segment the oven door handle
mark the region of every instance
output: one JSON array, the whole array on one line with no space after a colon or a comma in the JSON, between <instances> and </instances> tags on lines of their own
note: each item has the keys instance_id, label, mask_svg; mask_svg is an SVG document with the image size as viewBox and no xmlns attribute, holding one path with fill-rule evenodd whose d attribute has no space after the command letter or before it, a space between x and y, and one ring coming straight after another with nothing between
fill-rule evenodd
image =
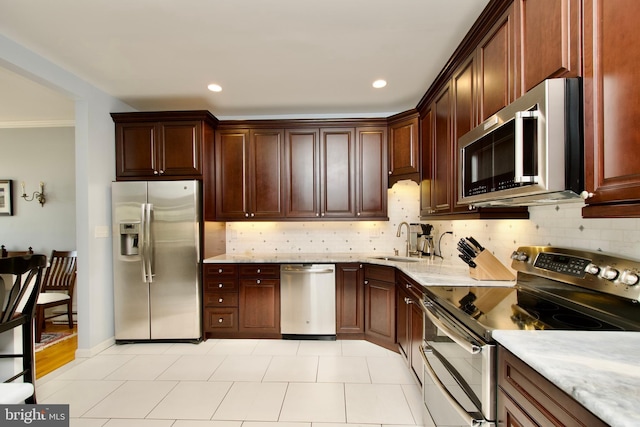
<instances>
[{"instance_id":1,"label":"oven door handle","mask_svg":"<svg viewBox=\"0 0 640 427\"><path fill-rule=\"evenodd\" d=\"M481 418L481 419L466 411L449 391L439 378L428 360L426 356L424 346L419 346L419 350L425 366L425 370L434 383L454 409L465 421L468 426L473 427L478 427L483 426L485 420Z\"/></svg>"},{"instance_id":2,"label":"oven door handle","mask_svg":"<svg viewBox=\"0 0 640 427\"><path fill-rule=\"evenodd\" d=\"M432 314L428 308L424 305L424 312L432 323L439 329L446 334L448 338L449 338L465 350L471 354L477 354L481 352L482 348L479 346L469 342L458 334L448 327L440 320Z\"/></svg>"}]
</instances>

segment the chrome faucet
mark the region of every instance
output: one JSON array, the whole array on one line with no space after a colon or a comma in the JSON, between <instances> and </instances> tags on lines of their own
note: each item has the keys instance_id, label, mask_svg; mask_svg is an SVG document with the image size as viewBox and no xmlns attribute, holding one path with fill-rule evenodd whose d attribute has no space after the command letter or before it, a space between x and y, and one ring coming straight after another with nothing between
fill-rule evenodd
<instances>
[{"instance_id":1,"label":"chrome faucet","mask_svg":"<svg viewBox=\"0 0 640 427\"><path fill-rule=\"evenodd\" d=\"M399 237L401 236L401 229L403 225L406 225L407 230L406 231L406 251L405 256L409 258L410 244L410 226L407 222L403 221L398 226L397 232L396 236Z\"/></svg>"}]
</instances>

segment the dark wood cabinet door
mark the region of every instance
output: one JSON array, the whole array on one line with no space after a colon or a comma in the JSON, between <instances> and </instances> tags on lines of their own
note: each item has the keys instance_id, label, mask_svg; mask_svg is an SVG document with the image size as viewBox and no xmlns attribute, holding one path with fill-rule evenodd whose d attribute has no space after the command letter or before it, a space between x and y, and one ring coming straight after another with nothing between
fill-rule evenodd
<instances>
[{"instance_id":1,"label":"dark wood cabinet door","mask_svg":"<svg viewBox=\"0 0 640 427\"><path fill-rule=\"evenodd\" d=\"M249 180L249 218L264 219L280 218L284 216L284 193L283 189L284 163L284 130L280 129L272 130L251 130L250 135L251 146L249 152L248 174Z\"/></svg>"},{"instance_id":2,"label":"dark wood cabinet door","mask_svg":"<svg viewBox=\"0 0 640 427\"><path fill-rule=\"evenodd\" d=\"M428 108L422 116L420 120L421 148L421 171L420 194L420 216L427 216L435 212L435 207L433 201L433 193L434 169L433 163L434 153L434 121L432 108Z\"/></svg>"},{"instance_id":3,"label":"dark wood cabinet door","mask_svg":"<svg viewBox=\"0 0 640 427\"><path fill-rule=\"evenodd\" d=\"M445 213L451 211L451 201L452 169L453 165L452 158L452 131L451 118L452 114L451 107L451 93L450 86L447 86L439 95L436 99L432 108L434 116L434 145L433 150L434 154L433 171L432 199L435 213Z\"/></svg>"},{"instance_id":4,"label":"dark wood cabinet door","mask_svg":"<svg viewBox=\"0 0 640 427\"><path fill-rule=\"evenodd\" d=\"M356 128L356 135L357 140L356 149L356 218L361 219L387 219L387 190L388 186L387 163L388 154L387 143L387 127L378 127L376 128Z\"/></svg>"},{"instance_id":5,"label":"dark wood cabinet door","mask_svg":"<svg viewBox=\"0 0 640 427\"><path fill-rule=\"evenodd\" d=\"M636 122L640 110L640 87L637 83L638 70L640 70L640 36L637 17L640 12L640 2L632 0L621 0L614 2L599 0L584 0L584 42L585 172L587 191L594 194L586 200L588 205L583 210L583 217L640 217L640 128Z\"/></svg>"},{"instance_id":6,"label":"dark wood cabinet door","mask_svg":"<svg viewBox=\"0 0 640 427\"><path fill-rule=\"evenodd\" d=\"M321 218L352 218L356 216L355 203L355 128L332 128L320 130L321 170Z\"/></svg>"},{"instance_id":7,"label":"dark wood cabinet door","mask_svg":"<svg viewBox=\"0 0 640 427\"><path fill-rule=\"evenodd\" d=\"M286 217L293 218L314 218L320 216L320 170L319 147L319 129L303 129L299 130L285 130L285 156L286 186L285 201Z\"/></svg>"},{"instance_id":8,"label":"dark wood cabinet door","mask_svg":"<svg viewBox=\"0 0 640 427\"><path fill-rule=\"evenodd\" d=\"M247 186L245 170L248 161L249 139L249 129L227 130L215 132L215 148L216 204L216 219L241 219L248 218L249 212L246 204L247 196Z\"/></svg>"},{"instance_id":9,"label":"dark wood cabinet door","mask_svg":"<svg viewBox=\"0 0 640 427\"><path fill-rule=\"evenodd\" d=\"M558 77L575 77L580 75L580 57L581 53L580 32L581 16L579 0L520 0L520 16L522 60L521 69L523 87L522 92L526 92L547 78Z\"/></svg>"},{"instance_id":10,"label":"dark wood cabinet door","mask_svg":"<svg viewBox=\"0 0 640 427\"><path fill-rule=\"evenodd\" d=\"M459 167L459 156L457 143L458 139L475 127L477 124L475 94L476 96L476 75L475 62L472 56L454 75L452 80L453 110L452 160L453 165L451 178L452 186L453 212L465 212L469 211L468 205L460 205L457 203L460 191L459 187L460 183L458 175Z\"/></svg>"},{"instance_id":11,"label":"dark wood cabinet door","mask_svg":"<svg viewBox=\"0 0 640 427\"><path fill-rule=\"evenodd\" d=\"M363 269L361 264L357 263L336 264L336 329L338 337L342 336L346 336L354 338L364 338L364 290Z\"/></svg>"},{"instance_id":12,"label":"dark wood cabinet door","mask_svg":"<svg viewBox=\"0 0 640 427\"><path fill-rule=\"evenodd\" d=\"M192 176L196 177L202 175L202 142L200 137L202 126L200 122L195 121L191 122L161 122L159 126L161 138L158 148L159 176L181 176L185 177Z\"/></svg>"},{"instance_id":13,"label":"dark wood cabinet door","mask_svg":"<svg viewBox=\"0 0 640 427\"><path fill-rule=\"evenodd\" d=\"M116 123L116 175L119 177L153 177L157 174L158 168L158 164L156 155L158 140L156 123L152 122L143 123Z\"/></svg>"},{"instance_id":14,"label":"dark wood cabinet door","mask_svg":"<svg viewBox=\"0 0 640 427\"><path fill-rule=\"evenodd\" d=\"M396 304L395 291L395 284L372 279L365 279L365 333L366 339L379 345L397 351L395 344L396 339L395 334L396 330L395 315Z\"/></svg>"},{"instance_id":15,"label":"dark wood cabinet door","mask_svg":"<svg viewBox=\"0 0 640 427\"><path fill-rule=\"evenodd\" d=\"M409 355L410 365L414 373L422 384L423 370L423 363L420 351L420 347L423 341L423 313L417 300L413 299L410 308L410 330L408 331L410 347L409 348Z\"/></svg>"},{"instance_id":16,"label":"dark wood cabinet door","mask_svg":"<svg viewBox=\"0 0 640 427\"><path fill-rule=\"evenodd\" d=\"M278 335L280 332L280 283L279 279L240 279L239 304L239 333L247 333L257 337L263 335Z\"/></svg>"},{"instance_id":17,"label":"dark wood cabinet door","mask_svg":"<svg viewBox=\"0 0 640 427\"><path fill-rule=\"evenodd\" d=\"M389 124L389 152L390 174L393 177L410 174L417 174L419 171L419 147L418 118L417 115L415 117L396 123Z\"/></svg>"},{"instance_id":18,"label":"dark wood cabinet door","mask_svg":"<svg viewBox=\"0 0 640 427\"><path fill-rule=\"evenodd\" d=\"M517 82L516 72L517 68L515 17L513 4L480 43L477 51L479 102L478 104L481 122L507 105L516 98Z\"/></svg>"},{"instance_id":19,"label":"dark wood cabinet door","mask_svg":"<svg viewBox=\"0 0 640 427\"><path fill-rule=\"evenodd\" d=\"M408 360L410 360L411 349L410 336L410 314L409 297L405 291L399 286L397 286L396 305L396 337L398 346L402 355Z\"/></svg>"}]
</instances>

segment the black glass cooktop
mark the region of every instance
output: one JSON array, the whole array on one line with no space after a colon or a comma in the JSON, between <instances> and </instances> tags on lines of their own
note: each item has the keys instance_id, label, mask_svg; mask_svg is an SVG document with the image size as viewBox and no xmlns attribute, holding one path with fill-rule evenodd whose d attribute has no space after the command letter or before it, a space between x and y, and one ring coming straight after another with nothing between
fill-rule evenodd
<instances>
[{"instance_id":1,"label":"black glass cooktop","mask_svg":"<svg viewBox=\"0 0 640 427\"><path fill-rule=\"evenodd\" d=\"M521 274L515 287L454 287L438 286L425 288L426 299L430 298L446 310L456 319L480 335L488 339L491 335L491 331L498 329L505 330L549 329L562 330L609 331L619 330L640 331L640 307L637 303L570 285Z\"/></svg>"}]
</instances>

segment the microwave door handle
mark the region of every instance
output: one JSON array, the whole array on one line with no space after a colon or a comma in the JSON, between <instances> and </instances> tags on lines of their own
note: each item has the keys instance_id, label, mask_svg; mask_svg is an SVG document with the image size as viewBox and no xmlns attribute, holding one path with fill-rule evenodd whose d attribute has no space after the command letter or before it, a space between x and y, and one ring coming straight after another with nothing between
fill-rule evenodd
<instances>
[{"instance_id":1,"label":"microwave door handle","mask_svg":"<svg viewBox=\"0 0 640 427\"><path fill-rule=\"evenodd\" d=\"M482 426L484 422L484 418L478 418L479 414L475 416L471 413L467 412L450 392L438 377L435 371L428 360L426 354L427 350L423 346L419 346L419 350L425 367L425 371L429 376L433 382L451 405L454 410L463 418L469 427L477 427Z\"/></svg>"},{"instance_id":2,"label":"microwave door handle","mask_svg":"<svg viewBox=\"0 0 640 427\"><path fill-rule=\"evenodd\" d=\"M515 113L515 159L514 182L519 183L535 183L537 178L536 176L524 176L524 139L523 124L524 118L538 118L540 113L536 110L528 110L526 111L519 111Z\"/></svg>"},{"instance_id":3,"label":"microwave door handle","mask_svg":"<svg viewBox=\"0 0 640 427\"><path fill-rule=\"evenodd\" d=\"M479 346L469 342L458 334L448 327L441 321L431 313L429 309L425 306L423 311L427 316L432 323L439 329L447 335L447 337L453 341L469 353L472 354L477 354L481 352L482 348Z\"/></svg>"}]
</instances>

